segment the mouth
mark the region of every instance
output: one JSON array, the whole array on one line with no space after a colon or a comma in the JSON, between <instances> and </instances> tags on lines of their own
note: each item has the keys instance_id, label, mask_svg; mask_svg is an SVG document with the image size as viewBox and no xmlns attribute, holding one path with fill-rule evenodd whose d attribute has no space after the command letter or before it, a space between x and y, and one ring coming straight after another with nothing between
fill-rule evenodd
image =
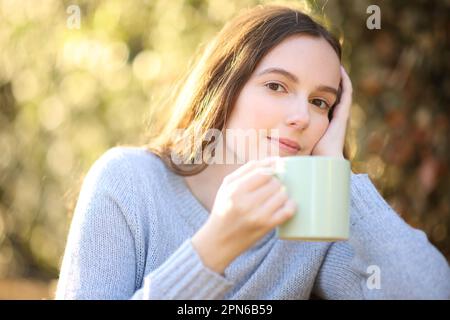
<instances>
[{"instance_id":1,"label":"mouth","mask_svg":"<svg viewBox=\"0 0 450 320\"><path fill-rule=\"evenodd\" d=\"M268 136L267 135L267 139L272 142L277 143L280 149L289 154L297 154L301 149L300 145L294 141L286 138L275 138Z\"/></svg>"}]
</instances>

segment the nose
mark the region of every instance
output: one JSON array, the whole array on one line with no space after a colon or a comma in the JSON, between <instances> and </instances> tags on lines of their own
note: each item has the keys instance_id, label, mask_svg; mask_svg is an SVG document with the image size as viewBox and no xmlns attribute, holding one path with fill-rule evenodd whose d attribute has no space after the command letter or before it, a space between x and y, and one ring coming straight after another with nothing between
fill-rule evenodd
<instances>
[{"instance_id":1,"label":"nose","mask_svg":"<svg viewBox=\"0 0 450 320\"><path fill-rule=\"evenodd\" d=\"M307 99L303 98L295 102L290 110L289 114L286 120L287 125L296 129L304 129L308 127L310 120L309 107L309 103Z\"/></svg>"}]
</instances>

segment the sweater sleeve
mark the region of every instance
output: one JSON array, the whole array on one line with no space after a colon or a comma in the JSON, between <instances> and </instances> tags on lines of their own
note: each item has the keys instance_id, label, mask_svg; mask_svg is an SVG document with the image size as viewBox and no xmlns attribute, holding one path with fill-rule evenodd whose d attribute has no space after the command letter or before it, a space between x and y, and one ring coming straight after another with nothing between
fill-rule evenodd
<instances>
[{"instance_id":1,"label":"sweater sleeve","mask_svg":"<svg viewBox=\"0 0 450 320\"><path fill-rule=\"evenodd\" d=\"M450 299L450 270L447 260L429 241L425 233L408 225L386 202L378 192L367 174L351 174L351 223L349 240L332 243L325 257L315 282L314 293L325 299Z\"/></svg>"},{"instance_id":2,"label":"sweater sleeve","mask_svg":"<svg viewBox=\"0 0 450 320\"><path fill-rule=\"evenodd\" d=\"M56 291L55 299L221 299L232 285L229 280L204 266L191 244L190 238L186 239L165 262L153 271L144 276L141 282L138 275L141 271L138 266L146 264L143 246L139 232L142 232L134 215L138 212L133 180L133 171L124 155L114 147L97 160L84 179L70 227Z\"/></svg>"}]
</instances>

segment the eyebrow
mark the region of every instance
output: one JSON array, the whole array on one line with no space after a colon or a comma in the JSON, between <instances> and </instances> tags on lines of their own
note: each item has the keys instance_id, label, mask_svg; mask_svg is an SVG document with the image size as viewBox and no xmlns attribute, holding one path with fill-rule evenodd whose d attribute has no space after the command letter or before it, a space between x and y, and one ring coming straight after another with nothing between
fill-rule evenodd
<instances>
[{"instance_id":1,"label":"eyebrow","mask_svg":"<svg viewBox=\"0 0 450 320\"><path fill-rule=\"evenodd\" d=\"M256 74L258 77L263 75L265 74L274 73L282 75L294 82L299 84L299 79L293 74L286 70L281 68L268 68ZM335 88L329 86L323 85L319 85L321 86L316 87L316 90L321 91L328 92L333 94L337 96L338 92Z\"/></svg>"}]
</instances>

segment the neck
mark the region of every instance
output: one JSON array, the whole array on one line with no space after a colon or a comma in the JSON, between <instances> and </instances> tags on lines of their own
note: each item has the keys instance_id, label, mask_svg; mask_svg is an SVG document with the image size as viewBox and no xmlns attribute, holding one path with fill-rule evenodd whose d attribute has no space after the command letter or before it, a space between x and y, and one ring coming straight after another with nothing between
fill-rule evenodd
<instances>
[{"instance_id":1,"label":"neck","mask_svg":"<svg viewBox=\"0 0 450 320\"><path fill-rule=\"evenodd\" d=\"M198 174L191 176L183 177L190 190L193 194L205 208L209 212L211 212L217 192L221 185L225 176L226 176L242 165L240 164L235 164L231 165L227 164L211 164Z\"/></svg>"}]
</instances>

